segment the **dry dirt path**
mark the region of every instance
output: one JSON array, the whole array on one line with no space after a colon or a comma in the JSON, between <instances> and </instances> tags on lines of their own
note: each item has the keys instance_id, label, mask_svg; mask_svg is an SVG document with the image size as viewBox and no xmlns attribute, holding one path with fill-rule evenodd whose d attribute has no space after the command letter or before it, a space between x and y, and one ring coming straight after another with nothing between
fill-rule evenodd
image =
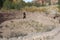
<instances>
[{"instance_id":1,"label":"dry dirt path","mask_svg":"<svg viewBox=\"0 0 60 40\"><path fill-rule=\"evenodd\" d=\"M59 34L55 36L52 40L60 40L60 32Z\"/></svg>"}]
</instances>

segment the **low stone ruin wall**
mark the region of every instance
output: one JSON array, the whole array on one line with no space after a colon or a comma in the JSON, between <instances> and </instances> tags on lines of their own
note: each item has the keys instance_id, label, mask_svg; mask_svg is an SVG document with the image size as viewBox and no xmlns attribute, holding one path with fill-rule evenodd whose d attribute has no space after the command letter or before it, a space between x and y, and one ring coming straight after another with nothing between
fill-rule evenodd
<instances>
[{"instance_id":1,"label":"low stone ruin wall","mask_svg":"<svg viewBox=\"0 0 60 40\"><path fill-rule=\"evenodd\" d=\"M0 38L2 40L50 40L51 39L52 40L53 37L60 33L60 27L59 27L57 28L56 28L51 31L47 32L44 32L40 33L42 32L37 33L33 33L23 37L21 37L15 38L17 37L7 39L5 38Z\"/></svg>"}]
</instances>

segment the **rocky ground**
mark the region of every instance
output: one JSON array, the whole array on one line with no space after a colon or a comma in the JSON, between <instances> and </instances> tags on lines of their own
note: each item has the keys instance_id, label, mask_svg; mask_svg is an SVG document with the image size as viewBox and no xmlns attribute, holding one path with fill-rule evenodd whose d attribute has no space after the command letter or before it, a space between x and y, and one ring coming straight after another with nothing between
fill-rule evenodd
<instances>
[{"instance_id":1,"label":"rocky ground","mask_svg":"<svg viewBox=\"0 0 60 40\"><path fill-rule=\"evenodd\" d=\"M3 20L4 22L3 22L0 24L0 40L59 40L59 37L60 37L60 16L59 15L60 15L60 12L57 11L56 9L53 9L53 7L46 12L26 12L26 18L23 19L23 14L20 14L20 12L17 11L15 14L14 14L14 12L13 13L14 15L11 14L6 14L6 15L4 15L5 12L2 14L3 15L3 18L2 19L0 18L0 21ZM18 15L16 13L18 13ZM22 15L22 18L21 15ZM8 12L9 13L9 12ZM22 12L23 13L23 12ZM0 14L1 14L1 13ZM7 17L7 18L6 18ZM4 20L3 19L4 19ZM7 20L6 20L7 19Z\"/></svg>"}]
</instances>

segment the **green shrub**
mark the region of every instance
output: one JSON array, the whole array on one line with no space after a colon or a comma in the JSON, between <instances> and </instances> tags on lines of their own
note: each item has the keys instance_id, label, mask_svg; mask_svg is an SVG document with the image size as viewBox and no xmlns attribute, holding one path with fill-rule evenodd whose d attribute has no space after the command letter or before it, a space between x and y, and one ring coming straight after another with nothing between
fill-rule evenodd
<instances>
[{"instance_id":1,"label":"green shrub","mask_svg":"<svg viewBox=\"0 0 60 40\"><path fill-rule=\"evenodd\" d=\"M57 8L58 8L58 12L60 12L60 5L58 5Z\"/></svg>"},{"instance_id":2,"label":"green shrub","mask_svg":"<svg viewBox=\"0 0 60 40\"><path fill-rule=\"evenodd\" d=\"M33 6L38 7L42 6L42 5L38 3L34 3L30 2L27 3L22 0L19 0L19 2L15 2L8 0L6 0L3 5L3 8L1 9L16 9L20 10L21 8L25 8L26 6L31 7Z\"/></svg>"},{"instance_id":3,"label":"green shrub","mask_svg":"<svg viewBox=\"0 0 60 40\"><path fill-rule=\"evenodd\" d=\"M8 0L6 0L3 5L4 10L5 9L9 9L14 8L12 2L11 2Z\"/></svg>"},{"instance_id":4,"label":"green shrub","mask_svg":"<svg viewBox=\"0 0 60 40\"><path fill-rule=\"evenodd\" d=\"M58 0L58 5L60 5L60 0Z\"/></svg>"},{"instance_id":5,"label":"green shrub","mask_svg":"<svg viewBox=\"0 0 60 40\"><path fill-rule=\"evenodd\" d=\"M6 0L3 5L3 9L20 9L24 7L25 6L25 2L21 1L18 3L12 2L8 0Z\"/></svg>"},{"instance_id":6,"label":"green shrub","mask_svg":"<svg viewBox=\"0 0 60 40\"><path fill-rule=\"evenodd\" d=\"M3 6L3 4L5 0L0 0L0 10Z\"/></svg>"}]
</instances>

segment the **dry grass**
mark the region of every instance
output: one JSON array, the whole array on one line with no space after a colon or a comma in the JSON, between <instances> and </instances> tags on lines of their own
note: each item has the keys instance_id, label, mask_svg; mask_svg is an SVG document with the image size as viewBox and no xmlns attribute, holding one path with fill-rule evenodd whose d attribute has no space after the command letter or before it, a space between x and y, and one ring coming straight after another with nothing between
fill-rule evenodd
<instances>
[{"instance_id":1,"label":"dry grass","mask_svg":"<svg viewBox=\"0 0 60 40\"><path fill-rule=\"evenodd\" d=\"M55 10L60 11L58 8L58 5L54 5L52 6L48 6L40 7L30 6L32 7L25 6L27 7L20 9L22 10L18 10L18 11L22 11L33 12L48 12L48 14L50 10ZM15 11L17 10L14 9L6 10L2 9L0 11L4 12Z\"/></svg>"},{"instance_id":2,"label":"dry grass","mask_svg":"<svg viewBox=\"0 0 60 40\"><path fill-rule=\"evenodd\" d=\"M59 5L52 5L54 6L50 6L40 7L35 7L35 6L22 8L22 10L26 10L28 12L47 12L49 10L57 10L58 11L59 10L57 6Z\"/></svg>"},{"instance_id":3,"label":"dry grass","mask_svg":"<svg viewBox=\"0 0 60 40\"><path fill-rule=\"evenodd\" d=\"M30 7L26 7L21 10L26 10L28 12L36 12L34 11L39 12L45 12L46 10L46 8L44 7L37 7L34 6Z\"/></svg>"}]
</instances>

